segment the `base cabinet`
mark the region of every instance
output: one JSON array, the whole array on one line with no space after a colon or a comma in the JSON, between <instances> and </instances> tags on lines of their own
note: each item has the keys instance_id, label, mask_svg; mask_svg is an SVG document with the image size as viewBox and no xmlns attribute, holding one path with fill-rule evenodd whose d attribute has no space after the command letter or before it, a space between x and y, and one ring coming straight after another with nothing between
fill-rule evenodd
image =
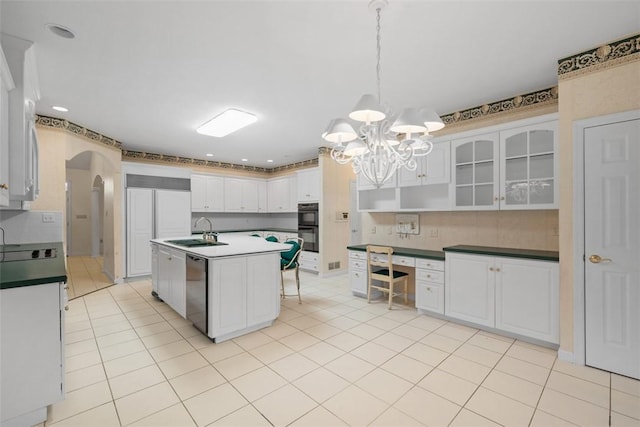
<instances>
[{"instance_id":1,"label":"base cabinet","mask_svg":"<svg viewBox=\"0 0 640 427\"><path fill-rule=\"evenodd\" d=\"M444 314L444 290L444 262L424 259L416 259L415 272L416 276L415 281L415 298L416 308L440 314Z\"/></svg>"},{"instance_id":2,"label":"base cabinet","mask_svg":"<svg viewBox=\"0 0 640 427\"><path fill-rule=\"evenodd\" d=\"M505 331L554 344L559 344L559 271L557 262L526 259L464 254L447 252L445 266L446 275L445 310L446 316Z\"/></svg>"},{"instance_id":3,"label":"base cabinet","mask_svg":"<svg viewBox=\"0 0 640 427\"><path fill-rule=\"evenodd\" d=\"M47 406L64 399L64 307L66 303L66 291L63 283L44 284L0 290L0 388L2 395L0 402L0 426L25 426L39 424L47 419Z\"/></svg>"},{"instance_id":4,"label":"base cabinet","mask_svg":"<svg viewBox=\"0 0 640 427\"><path fill-rule=\"evenodd\" d=\"M351 290L354 295L367 297L368 280L367 282L368 274L366 256L366 252L356 251L349 251L349 273Z\"/></svg>"},{"instance_id":5,"label":"base cabinet","mask_svg":"<svg viewBox=\"0 0 640 427\"><path fill-rule=\"evenodd\" d=\"M182 251L162 246L158 246L157 291L159 297L179 314L186 319L186 253Z\"/></svg>"},{"instance_id":6,"label":"base cabinet","mask_svg":"<svg viewBox=\"0 0 640 427\"><path fill-rule=\"evenodd\" d=\"M302 251L299 258L300 266L299 268L306 271L315 272L319 272L319 253L315 252L306 251Z\"/></svg>"},{"instance_id":7,"label":"base cabinet","mask_svg":"<svg viewBox=\"0 0 640 427\"><path fill-rule=\"evenodd\" d=\"M251 256L216 258L210 260L209 271L209 293L208 297L209 315L209 337L220 342L262 327L267 326L279 315L280 308L279 283L279 252Z\"/></svg>"}]
</instances>

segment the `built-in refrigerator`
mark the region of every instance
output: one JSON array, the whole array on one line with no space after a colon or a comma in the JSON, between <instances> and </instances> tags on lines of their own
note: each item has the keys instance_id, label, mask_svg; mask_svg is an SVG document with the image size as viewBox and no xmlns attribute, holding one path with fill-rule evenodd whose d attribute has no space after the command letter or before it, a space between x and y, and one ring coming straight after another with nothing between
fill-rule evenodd
<instances>
[{"instance_id":1,"label":"built-in refrigerator","mask_svg":"<svg viewBox=\"0 0 640 427\"><path fill-rule=\"evenodd\" d=\"M152 270L152 256L150 240L156 238L184 237L191 235L191 198L190 191L146 188L127 187L127 197L126 245L127 251L126 262L127 277L150 275Z\"/></svg>"}]
</instances>

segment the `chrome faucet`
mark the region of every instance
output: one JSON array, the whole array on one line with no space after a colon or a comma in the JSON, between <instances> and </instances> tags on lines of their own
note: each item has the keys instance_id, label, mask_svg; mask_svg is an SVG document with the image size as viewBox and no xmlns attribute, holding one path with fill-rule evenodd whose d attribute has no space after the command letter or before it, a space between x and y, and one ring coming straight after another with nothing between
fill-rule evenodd
<instances>
[{"instance_id":1,"label":"chrome faucet","mask_svg":"<svg viewBox=\"0 0 640 427\"><path fill-rule=\"evenodd\" d=\"M213 233L213 227L212 223L209 218L205 217L201 217L196 220L194 227L196 229L200 221L205 220L209 225L209 231L207 232L203 232L203 234L202 238L205 240L210 240L217 241L217 233Z\"/></svg>"}]
</instances>

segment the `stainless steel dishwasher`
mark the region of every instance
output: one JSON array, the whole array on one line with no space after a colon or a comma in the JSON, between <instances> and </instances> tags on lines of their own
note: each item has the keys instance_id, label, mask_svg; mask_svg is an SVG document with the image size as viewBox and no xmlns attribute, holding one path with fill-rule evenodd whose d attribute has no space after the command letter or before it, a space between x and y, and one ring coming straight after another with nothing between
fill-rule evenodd
<instances>
[{"instance_id":1,"label":"stainless steel dishwasher","mask_svg":"<svg viewBox=\"0 0 640 427\"><path fill-rule=\"evenodd\" d=\"M191 321L196 328L206 335L208 332L208 259L202 258L187 254L186 259L186 318Z\"/></svg>"}]
</instances>

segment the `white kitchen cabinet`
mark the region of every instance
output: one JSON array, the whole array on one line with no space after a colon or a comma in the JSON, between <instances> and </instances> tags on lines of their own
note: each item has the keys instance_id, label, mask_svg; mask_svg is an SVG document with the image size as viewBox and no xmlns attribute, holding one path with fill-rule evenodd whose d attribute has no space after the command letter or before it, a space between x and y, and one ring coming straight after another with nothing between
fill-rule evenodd
<instances>
[{"instance_id":1,"label":"white kitchen cabinet","mask_svg":"<svg viewBox=\"0 0 640 427\"><path fill-rule=\"evenodd\" d=\"M15 86L1 46L0 47L0 206L9 206L9 112L9 93Z\"/></svg>"},{"instance_id":2,"label":"white kitchen cabinet","mask_svg":"<svg viewBox=\"0 0 640 427\"><path fill-rule=\"evenodd\" d=\"M258 213L268 213L268 195L267 184L266 180L262 179L257 181L258 183Z\"/></svg>"},{"instance_id":3,"label":"white kitchen cabinet","mask_svg":"<svg viewBox=\"0 0 640 427\"><path fill-rule=\"evenodd\" d=\"M26 426L38 424L47 419L47 406L62 400L64 396L64 317L66 301L66 292L64 283L48 283L44 284L4 289L0 291L0 373L0 388L2 395L0 402L0 424L4 426Z\"/></svg>"},{"instance_id":4,"label":"white kitchen cabinet","mask_svg":"<svg viewBox=\"0 0 640 427\"><path fill-rule=\"evenodd\" d=\"M244 333L253 328L257 329L269 325L272 320L278 316L280 308L279 283L279 253L270 253L250 256L214 258L210 260L209 277L209 336L220 342Z\"/></svg>"},{"instance_id":5,"label":"white kitchen cabinet","mask_svg":"<svg viewBox=\"0 0 640 427\"><path fill-rule=\"evenodd\" d=\"M445 315L454 318L555 344L559 343L559 275L557 262L539 260L446 252L445 271Z\"/></svg>"},{"instance_id":6,"label":"white kitchen cabinet","mask_svg":"<svg viewBox=\"0 0 640 427\"><path fill-rule=\"evenodd\" d=\"M230 178L225 178L224 182L225 194L225 212L239 212L250 213L258 212L259 200L259 185L257 180L252 179Z\"/></svg>"},{"instance_id":7,"label":"white kitchen cabinet","mask_svg":"<svg viewBox=\"0 0 640 427\"><path fill-rule=\"evenodd\" d=\"M315 272L319 272L320 263L319 262L319 253L315 252L306 251L302 251L299 258L299 264L300 264L299 268L306 271Z\"/></svg>"},{"instance_id":8,"label":"white kitchen cabinet","mask_svg":"<svg viewBox=\"0 0 640 427\"><path fill-rule=\"evenodd\" d=\"M499 168L498 162L499 152L499 134L497 132L489 134L476 136L453 141L451 146L452 158L452 193L454 210L493 210L498 208L499 204L498 196Z\"/></svg>"},{"instance_id":9,"label":"white kitchen cabinet","mask_svg":"<svg viewBox=\"0 0 640 427\"><path fill-rule=\"evenodd\" d=\"M158 245L158 278L157 282L158 290L158 297L166 303L179 314L186 319L186 253L182 251Z\"/></svg>"},{"instance_id":10,"label":"white kitchen cabinet","mask_svg":"<svg viewBox=\"0 0 640 427\"><path fill-rule=\"evenodd\" d=\"M321 177L319 168L312 168L310 169L305 169L297 172L297 203L319 202L321 190Z\"/></svg>"},{"instance_id":11,"label":"white kitchen cabinet","mask_svg":"<svg viewBox=\"0 0 640 427\"><path fill-rule=\"evenodd\" d=\"M500 132L500 209L554 209L558 208L557 197L558 190L557 167L557 142L558 136L557 121L545 123L512 129Z\"/></svg>"},{"instance_id":12,"label":"white kitchen cabinet","mask_svg":"<svg viewBox=\"0 0 640 427\"><path fill-rule=\"evenodd\" d=\"M533 338L552 343L559 343L559 276L558 263L514 258L496 258L495 268L496 282L496 328Z\"/></svg>"},{"instance_id":13,"label":"white kitchen cabinet","mask_svg":"<svg viewBox=\"0 0 640 427\"><path fill-rule=\"evenodd\" d=\"M272 213L285 212L297 212L297 191L295 175L287 176L268 180L267 184L268 188L268 211Z\"/></svg>"},{"instance_id":14,"label":"white kitchen cabinet","mask_svg":"<svg viewBox=\"0 0 640 427\"><path fill-rule=\"evenodd\" d=\"M417 164L416 170L412 171L405 168L399 169L397 175L397 186L401 187L418 186L436 184L448 184L450 180L450 141L435 143L431 152L425 156L415 157Z\"/></svg>"},{"instance_id":15,"label":"white kitchen cabinet","mask_svg":"<svg viewBox=\"0 0 640 427\"><path fill-rule=\"evenodd\" d=\"M446 285L445 290L445 314L450 317L459 319L490 327L495 327L495 283L494 258L489 256L460 254L447 252L445 264Z\"/></svg>"},{"instance_id":16,"label":"white kitchen cabinet","mask_svg":"<svg viewBox=\"0 0 640 427\"><path fill-rule=\"evenodd\" d=\"M191 175L191 210L194 212L224 212L225 208L225 203L224 178L219 176L199 175Z\"/></svg>"},{"instance_id":17,"label":"white kitchen cabinet","mask_svg":"<svg viewBox=\"0 0 640 427\"><path fill-rule=\"evenodd\" d=\"M557 121L543 123L502 130L492 133L452 141L452 189L453 207L457 210L477 210L554 209L558 207L557 198L558 189L557 170Z\"/></svg>"},{"instance_id":18,"label":"white kitchen cabinet","mask_svg":"<svg viewBox=\"0 0 640 427\"><path fill-rule=\"evenodd\" d=\"M354 295L366 297L367 295L368 279L368 269L367 265L366 252L360 251L355 251L351 250L349 253L349 274L351 291Z\"/></svg>"},{"instance_id":19,"label":"white kitchen cabinet","mask_svg":"<svg viewBox=\"0 0 640 427\"><path fill-rule=\"evenodd\" d=\"M424 259L416 259L415 272L415 304L418 309L440 314L444 314L444 294L445 290L444 269L444 261Z\"/></svg>"},{"instance_id":20,"label":"white kitchen cabinet","mask_svg":"<svg viewBox=\"0 0 640 427\"><path fill-rule=\"evenodd\" d=\"M10 201L25 202L35 201L39 193L39 160L37 136L35 125L35 105L40 98L35 57L34 43L2 33L2 47L15 87L8 94L8 143L9 163L8 172L9 176L8 191ZM15 206L29 206L19 203Z\"/></svg>"}]
</instances>

